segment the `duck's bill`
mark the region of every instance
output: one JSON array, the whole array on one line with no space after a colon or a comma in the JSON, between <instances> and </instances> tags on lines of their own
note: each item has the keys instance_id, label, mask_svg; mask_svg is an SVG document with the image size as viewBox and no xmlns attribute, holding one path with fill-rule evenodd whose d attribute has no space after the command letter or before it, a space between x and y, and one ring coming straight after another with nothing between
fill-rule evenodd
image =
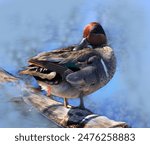
<instances>
[{"instance_id":1,"label":"duck's bill","mask_svg":"<svg viewBox=\"0 0 150 145\"><path fill-rule=\"evenodd\" d=\"M77 46L72 50L80 50L86 47L87 47L88 43L89 44L87 40L87 38L83 38L78 46Z\"/></svg>"}]
</instances>

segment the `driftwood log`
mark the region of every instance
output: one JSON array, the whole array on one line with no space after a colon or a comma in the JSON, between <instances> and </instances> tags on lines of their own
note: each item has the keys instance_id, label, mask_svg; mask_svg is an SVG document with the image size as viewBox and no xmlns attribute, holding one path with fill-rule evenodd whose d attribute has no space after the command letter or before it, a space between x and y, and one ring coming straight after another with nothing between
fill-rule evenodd
<instances>
[{"instance_id":1,"label":"driftwood log","mask_svg":"<svg viewBox=\"0 0 150 145\"><path fill-rule=\"evenodd\" d=\"M28 94L27 96L23 96L23 100L28 104L30 104L38 110L39 112L50 120L54 122L58 125L62 127L81 128L81 127L86 128L125 128L129 126L124 122L120 122L112 120L104 116L100 116L91 112L90 110L86 109L83 110L78 108L71 109L67 108L64 107L63 104L41 94L33 91L30 87L27 86ZM0 83L12 82L15 83L20 78L17 78L6 71L4 69L0 68Z\"/></svg>"}]
</instances>

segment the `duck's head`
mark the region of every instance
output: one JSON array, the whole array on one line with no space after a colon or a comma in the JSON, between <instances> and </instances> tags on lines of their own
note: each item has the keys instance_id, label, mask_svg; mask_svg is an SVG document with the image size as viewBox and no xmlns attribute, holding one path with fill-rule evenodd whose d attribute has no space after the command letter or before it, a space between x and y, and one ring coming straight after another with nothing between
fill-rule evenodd
<instances>
[{"instance_id":1,"label":"duck's head","mask_svg":"<svg viewBox=\"0 0 150 145\"><path fill-rule=\"evenodd\" d=\"M91 45L93 47L97 47L107 44L107 40L106 35L103 28L102 27L98 22L92 22L90 23L84 27L83 33L83 37L80 43L75 49L76 50L82 49L83 48L88 46L86 45Z\"/></svg>"}]
</instances>

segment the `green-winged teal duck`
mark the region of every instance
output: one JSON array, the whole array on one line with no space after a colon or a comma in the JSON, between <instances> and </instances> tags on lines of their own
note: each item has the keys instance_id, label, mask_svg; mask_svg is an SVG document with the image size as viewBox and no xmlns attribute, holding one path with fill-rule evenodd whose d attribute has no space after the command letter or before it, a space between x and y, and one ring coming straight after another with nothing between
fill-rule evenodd
<instances>
[{"instance_id":1,"label":"green-winged teal duck","mask_svg":"<svg viewBox=\"0 0 150 145\"><path fill-rule=\"evenodd\" d=\"M48 95L52 94L52 95L64 98L64 104L66 107L69 106L67 99L72 98L80 98L80 103L79 107L84 108L83 96L86 96L99 89L108 83L113 76L115 72L116 66L116 61L113 49L107 45L107 40L106 35L101 25L97 22L93 22L84 27L83 33L83 38L78 46L70 46L66 48L62 48L48 52L41 53L34 57L28 60L29 65L26 69L21 71L20 73L30 75L34 77L37 81L40 86L46 91Z\"/></svg>"}]
</instances>

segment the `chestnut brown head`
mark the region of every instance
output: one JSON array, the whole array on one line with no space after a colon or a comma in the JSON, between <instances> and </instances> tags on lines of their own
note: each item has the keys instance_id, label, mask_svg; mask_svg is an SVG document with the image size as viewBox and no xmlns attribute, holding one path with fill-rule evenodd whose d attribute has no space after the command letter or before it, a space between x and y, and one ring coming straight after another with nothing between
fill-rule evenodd
<instances>
[{"instance_id":1,"label":"chestnut brown head","mask_svg":"<svg viewBox=\"0 0 150 145\"><path fill-rule=\"evenodd\" d=\"M93 46L100 46L106 44L107 44L107 40L106 35L103 28L102 27L99 23L95 22L91 22L90 24L86 25L83 31L83 38L86 38L89 44Z\"/></svg>"},{"instance_id":2,"label":"chestnut brown head","mask_svg":"<svg viewBox=\"0 0 150 145\"><path fill-rule=\"evenodd\" d=\"M86 47L88 46L86 45L91 45L93 48L98 47L100 47L107 44L107 40L106 35L103 28L102 27L98 22L92 22L90 23L84 27L83 34L83 38L79 45L73 50L78 50L83 48Z\"/></svg>"}]
</instances>

